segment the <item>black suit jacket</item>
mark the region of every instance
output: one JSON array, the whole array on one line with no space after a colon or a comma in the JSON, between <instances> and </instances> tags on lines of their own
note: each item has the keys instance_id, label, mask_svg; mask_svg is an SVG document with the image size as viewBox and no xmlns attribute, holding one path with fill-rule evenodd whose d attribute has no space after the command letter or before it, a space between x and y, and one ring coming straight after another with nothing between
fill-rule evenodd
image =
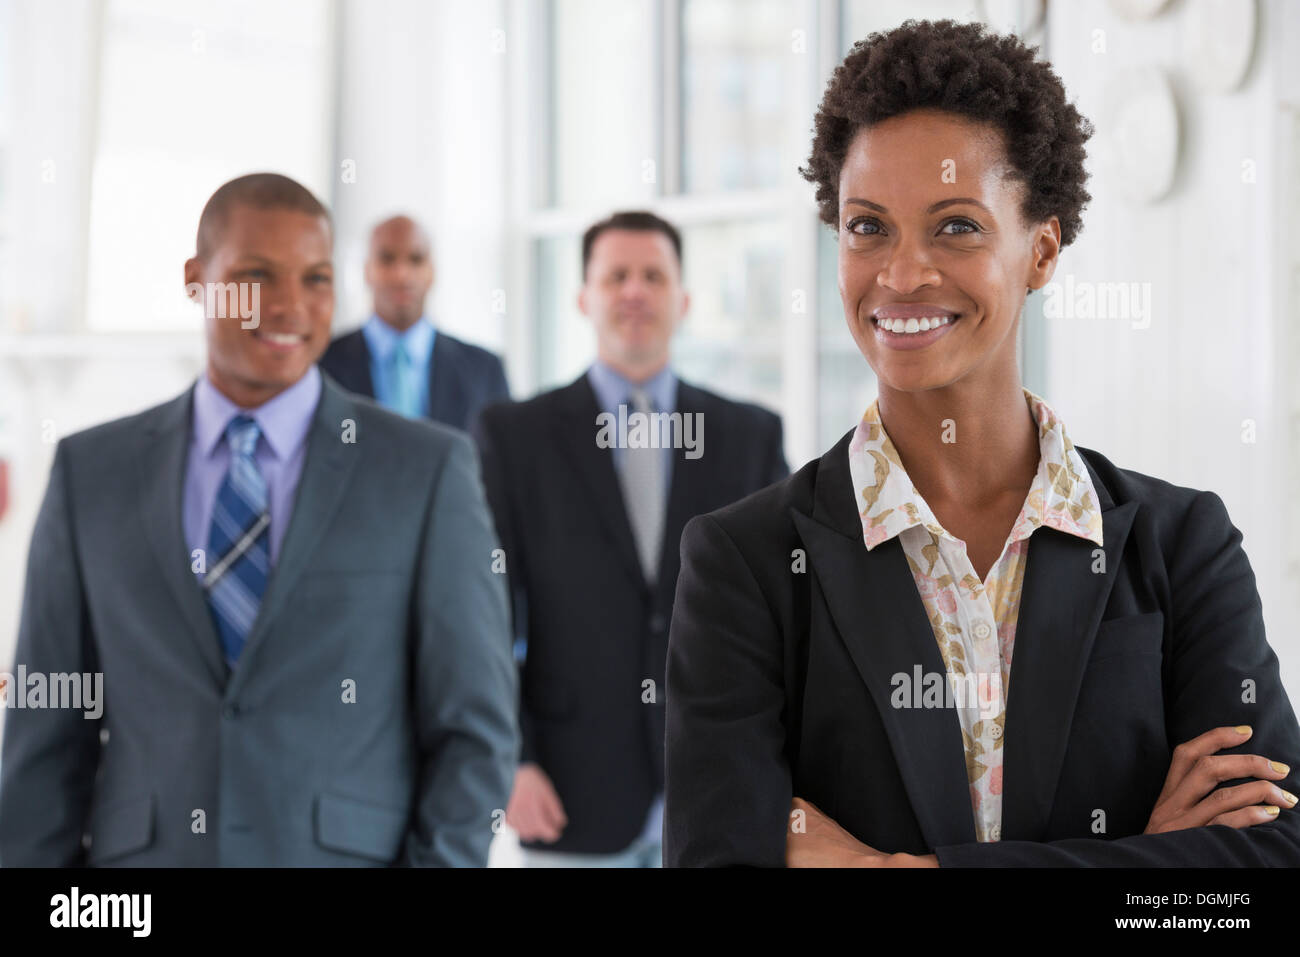
<instances>
[{"instance_id":1,"label":"black suit jacket","mask_svg":"<svg viewBox=\"0 0 1300 957\"><path fill-rule=\"evenodd\" d=\"M1043 527L1030 538L1008 695L1001 842L976 843L958 716L950 709L891 708L892 675L945 671L924 607L897 537L867 552L846 456L851 433L788 480L686 525L668 660L665 864L783 866L792 795L811 801L861 841L882 852L936 853L941 866L1074 865L1157 866L1300 865L1300 809L1282 809L1278 820L1238 830L1221 825L1143 836L1175 746L1215 727L1250 724L1255 734L1231 753L1253 753L1300 768L1300 729L1280 680L1277 660L1266 639L1255 579L1221 499L1116 467L1095 451L1079 448L1096 486L1103 517L1104 566L1090 542ZM1279 786L1297 792L1295 770Z\"/></svg>"},{"instance_id":2,"label":"black suit jacket","mask_svg":"<svg viewBox=\"0 0 1300 957\"><path fill-rule=\"evenodd\" d=\"M657 584L651 589L642 573L610 450L596 445L598 402L585 374L570 384L523 402L489 407L479 420L478 438L487 493L507 559L508 578L517 598L516 629L528 638L521 688L522 760L537 762L553 780L569 821L558 843L537 846L574 853L611 853L625 849L641 832L653 797L663 789L664 672L682 526L693 516L722 506L788 475L779 417L757 406L731 401L678 380L677 412L703 414L702 456L693 459L676 449Z\"/></svg>"},{"instance_id":3,"label":"black suit jacket","mask_svg":"<svg viewBox=\"0 0 1300 957\"><path fill-rule=\"evenodd\" d=\"M497 355L478 346L461 341L439 330L435 338L430 366L429 419L469 432L475 418L484 407L492 402L509 399L509 390L502 363ZM372 398L376 396L371 374L371 356L364 334L359 329L334 339L320 361L320 367L348 390Z\"/></svg>"}]
</instances>

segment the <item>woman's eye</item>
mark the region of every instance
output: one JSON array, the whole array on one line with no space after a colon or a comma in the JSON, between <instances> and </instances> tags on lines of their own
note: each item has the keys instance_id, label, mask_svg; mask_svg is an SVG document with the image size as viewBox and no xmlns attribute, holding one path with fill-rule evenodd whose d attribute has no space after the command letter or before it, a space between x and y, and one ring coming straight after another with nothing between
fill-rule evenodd
<instances>
[{"instance_id":1,"label":"woman's eye","mask_svg":"<svg viewBox=\"0 0 1300 957\"><path fill-rule=\"evenodd\" d=\"M979 227L969 220L963 219L953 219L944 224L943 229L945 231L954 226L964 228L948 233L950 235L958 235L979 232Z\"/></svg>"},{"instance_id":2,"label":"woman's eye","mask_svg":"<svg viewBox=\"0 0 1300 957\"><path fill-rule=\"evenodd\" d=\"M323 274L316 274L309 277L309 282L320 284L328 284L331 280L330 276Z\"/></svg>"},{"instance_id":3,"label":"woman's eye","mask_svg":"<svg viewBox=\"0 0 1300 957\"><path fill-rule=\"evenodd\" d=\"M866 217L851 219L846 225L846 229L850 232L860 235L878 235L881 231L881 227L878 221L872 218Z\"/></svg>"}]
</instances>

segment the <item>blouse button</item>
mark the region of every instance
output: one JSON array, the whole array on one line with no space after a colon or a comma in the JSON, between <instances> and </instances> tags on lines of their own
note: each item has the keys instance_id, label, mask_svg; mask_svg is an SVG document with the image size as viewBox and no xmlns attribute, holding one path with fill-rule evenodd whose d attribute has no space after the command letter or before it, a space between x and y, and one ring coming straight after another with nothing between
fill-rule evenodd
<instances>
[{"instance_id":1,"label":"blouse button","mask_svg":"<svg viewBox=\"0 0 1300 957\"><path fill-rule=\"evenodd\" d=\"M974 627L974 635L979 639L986 639L991 635L991 630L988 624L980 620Z\"/></svg>"}]
</instances>

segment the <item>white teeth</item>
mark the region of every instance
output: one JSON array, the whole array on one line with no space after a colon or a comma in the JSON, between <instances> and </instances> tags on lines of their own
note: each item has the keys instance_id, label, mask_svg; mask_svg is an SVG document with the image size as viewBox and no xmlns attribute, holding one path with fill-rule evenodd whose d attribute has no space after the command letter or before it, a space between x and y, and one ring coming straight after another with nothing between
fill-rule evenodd
<instances>
[{"instance_id":1,"label":"white teeth","mask_svg":"<svg viewBox=\"0 0 1300 957\"><path fill-rule=\"evenodd\" d=\"M875 320L880 327L891 332L901 334L910 334L932 330L949 323L953 317L949 316L937 316L933 317L913 317L905 319L899 318L879 318Z\"/></svg>"},{"instance_id":2,"label":"white teeth","mask_svg":"<svg viewBox=\"0 0 1300 957\"><path fill-rule=\"evenodd\" d=\"M267 340L277 344L288 345L296 344L302 341L302 337L297 335L266 332L262 334Z\"/></svg>"}]
</instances>

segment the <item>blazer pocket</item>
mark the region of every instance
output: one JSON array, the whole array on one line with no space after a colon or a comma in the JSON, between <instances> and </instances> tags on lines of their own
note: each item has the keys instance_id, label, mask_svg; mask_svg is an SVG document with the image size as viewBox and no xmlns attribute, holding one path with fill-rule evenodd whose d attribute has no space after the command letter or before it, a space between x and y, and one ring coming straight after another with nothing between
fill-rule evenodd
<instances>
[{"instance_id":1,"label":"blazer pocket","mask_svg":"<svg viewBox=\"0 0 1300 957\"><path fill-rule=\"evenodd\" d=\"M399 857L409 821L409 813L329 793L322 793L317 796L314 820L316 842L322 847L387 863L393 862Z\"/></svg>"},{"instance_id":2,"label":"blazer pocket","mask_svg":"<svg viewBox=\"0 0 1300 957\"><path fill-rule=\"evenodd\" d=\"M152 843L155 813L154 796L150 794L115 801L92 811L89 833L91 841L87 856L87 864L96 864L114 859L145 848Z\"/></svg>"},{"instance_id":3,"label":"blazer pocket","mask_svg":"<svg viewBox=\"0 0 1300 957\"><path fill-rule=\"evenodd\" d=\"M1146 613L1102 621L1098 627L1091 657L1094 661L1115 656L1128 655L1161 655L1164 634L1162 611Z\"/></svg>"}]
</instances>

